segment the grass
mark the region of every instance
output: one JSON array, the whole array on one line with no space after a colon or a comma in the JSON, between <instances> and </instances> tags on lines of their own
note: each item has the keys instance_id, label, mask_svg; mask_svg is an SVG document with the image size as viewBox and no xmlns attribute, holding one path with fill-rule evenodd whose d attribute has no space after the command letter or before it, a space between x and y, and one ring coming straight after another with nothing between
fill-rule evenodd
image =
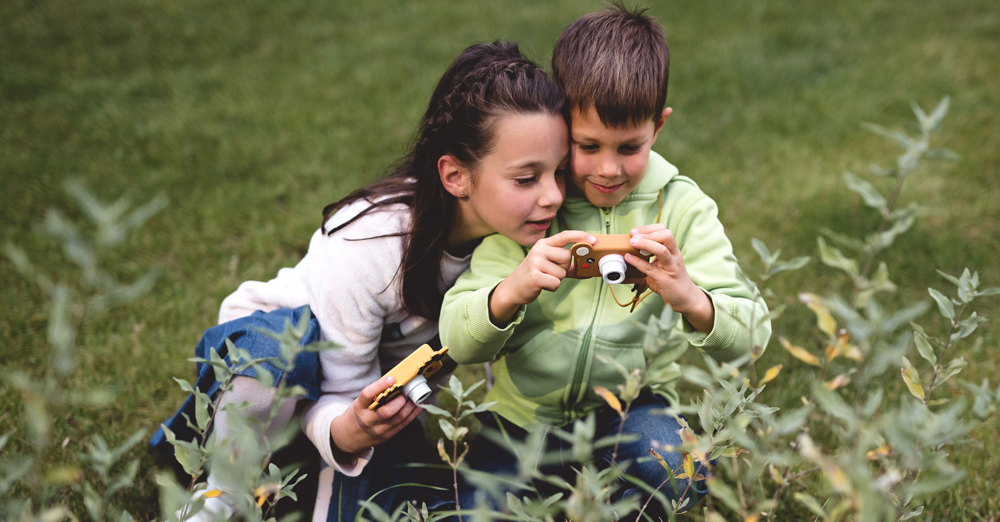
<instances>
[{"instance_id":1,"label":"grass","mask_svg":"<svg viewBox=\"0 0 1000 522\"><path fill-rule=\"evenodd\" d=\"M530 56L545 64L561 28L582 14L600 8L600 2L409 2L399 5L369 2L147 0L90 2L8 0L0 6L0 241L20 244L39 265L57 266L58 251L33 231L49 206L77 215L61 188L64 179L75 176L107 200L126 195L139 202L163 192L171 205L125 245L117 271L127 279L154 265L162 274L151 294L88 325L79 337L79 368L70 385L116 385L124 392L113 406L98 411L72 410L58 420L54 437L69 442L52 459L66 461L95 432L116 444L140 428L152 430L183 398L169 377L190 375L189 355L202 330L214 324L220 300L245 279L265 280L302 257L325 204L378 177L404 150L438 76L467 44L501 37L517 40ZM937 140L964 156L958 164L926 164L905 187L902 202L919 201L928 211L885 258L900 289L897 302L926 298L926 286L945 286L934 270L978 269L987 284L1000 284L1000 140L996 132L1000 102L1000 10L989 0L791 2L711 2L648 2L667 27L673 57L669 103L675 111L655 147L719 202L720 216L740 258L751 258L750 238L757 237L791 255L814 255L817 227L853 232L873 229L876 220L842 184L842 171L865 172L869 163L893 161L895 146L863 131L858 122L869 121L912 131L911 99L928 109L947 93L953 105ZM2 365L40 375L46 362L46 306L41 294L2 259L0 265ZM1000 514L994 495L1000 486L997 421L974 432L975 443L955 458L970 468L970 477L951 491L933 498L928 506L937 517L950 520L987 520ZM141 520L158 516L152 455L144 455L140 482L120 502ZM972 363L962 377L974 382L998 375L997 326L985 325L981 352L965 354ZM780 385L769 389L785 402L795 401L813 375L772 348L763 364L787 363ZM825 292L838 278L815 264L782 281L779 296L806 290ZM21 408L15 392L0 390L0 434L17 426ZM982 305L980 314L995 318L1000 307L995 299Z\"/></svg>"}]
</instances>

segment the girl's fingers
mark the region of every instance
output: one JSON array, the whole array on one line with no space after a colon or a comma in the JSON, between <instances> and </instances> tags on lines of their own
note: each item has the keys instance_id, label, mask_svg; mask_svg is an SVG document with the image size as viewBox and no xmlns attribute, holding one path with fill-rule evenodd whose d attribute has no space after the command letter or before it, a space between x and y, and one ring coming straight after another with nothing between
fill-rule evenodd
<instances>
[{"instance_id":1,"label":"girl's fingers","mask_svg":"<svg viewBox=\"0 0 1000 522\"><path fill-rule=\"evenodd\" d=\"M572 230L567 230L541 240L540 241L552 247L562 248L570 245L574 243L585 242L596 243L596 238L592 235L584 231Z\"/></svg>"},{"instance_id":2,"label":"girl's fingers","mask_svg":"<svg viewBox=\"0 0 1000 522\"><path fill-rule=\"evenodd\" d=\"M372 403L377 396L395 383L395 379L390 376L385 376L364 388L360 393L358 399L357 399L360 405L366 408Z\"/></svg>"},{"instance_id":3,"label":"girl's fingers","mask_svg":"<svg viewBox=\"0 0 1000 522\"><path fill-rule=\"evenodd\" d=\"M393 417L405 406L408 401L401 393L388 403L373 412L375 416L375 422L383 422Z\"/></svg>"}]
</instances>

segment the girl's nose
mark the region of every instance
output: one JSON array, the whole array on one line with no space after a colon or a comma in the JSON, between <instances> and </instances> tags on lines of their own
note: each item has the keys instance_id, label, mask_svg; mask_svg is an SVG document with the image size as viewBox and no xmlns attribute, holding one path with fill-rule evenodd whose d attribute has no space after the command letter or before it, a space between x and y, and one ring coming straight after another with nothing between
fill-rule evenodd
<instances>
[{"instance_id":1,"label":"girl's nose","mask_svg":"<svg viewBox=\"0 0 1000 522\"><path fill-rule=\"evenodd\" d=\"M542 207L556 207L560 206L564 198L564 184L554 178L546 181L543 185L543 191L538 203Z\"/></svg>"}]
</instances>

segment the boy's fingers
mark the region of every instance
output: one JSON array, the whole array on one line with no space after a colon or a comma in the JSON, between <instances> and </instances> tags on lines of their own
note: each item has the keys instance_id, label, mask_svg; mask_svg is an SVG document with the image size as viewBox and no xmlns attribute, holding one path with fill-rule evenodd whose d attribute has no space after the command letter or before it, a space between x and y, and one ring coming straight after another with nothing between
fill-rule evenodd
<instances>
[{"instance_id":1,"label":"boy's fingers","mask_svg":"<svg viewBox=\"0 0 1000 522\"><path fill-rule=\"evenodd\" d=\"M593 235L583 231L573 230L567 230L540 241L545 241L548 245L561 248L573 244L573 243L584 242L596 243L596 239Z\"/></svg>"},{"instance_id":2,"label":"boy's fingers","mask_svg":"<svg viewBox=\"0 0 1000 522\"><path fill-rule=\"evenodd\" d=\"M663 244L653 240L640 237L636 238L635 237L630 241L630 245L640 250L644 250L655 256L659 259L668 259L672 254L667 246Z\"/></svg>"},{"instance_id":3,"label":"boy's fingers","mask_svg":"<svg viewBox=\"0 0 1000 522\"><path fill-rule=\"evenodd\" d=\"M657 242L666 246L671 253L673 253L677 251L676 239L672 232L668 230L661 230L663 231L658 231L649 235L649 238Z\"/></svg>"},{"instance_id":4,"label":"boy's fingers","mask_svg":"<svg viewBox=\"0 0 1000 522\"><path fill-rule=\"evenodd\" d=\"M635 267L643 273L650 276L655 267L655 265L630 253L625 253L625 261ZM635 278L638 280L631 280L627 279L622 283L631 284L638 284L640 281L645 282L645 278Z\"/></svg>"},{"instance_id":5,"label":"boy's fingers","mask_svg":"<svg viewBox=\"0 0 1000 522\"><path fill-rule=\"evenodd\" d=\"M654 224L646 225L634 228L630 230L631 235L642 234L650 234L662 230L666 230L666 225L659 223Z\"/></svg>"}]
</instances>

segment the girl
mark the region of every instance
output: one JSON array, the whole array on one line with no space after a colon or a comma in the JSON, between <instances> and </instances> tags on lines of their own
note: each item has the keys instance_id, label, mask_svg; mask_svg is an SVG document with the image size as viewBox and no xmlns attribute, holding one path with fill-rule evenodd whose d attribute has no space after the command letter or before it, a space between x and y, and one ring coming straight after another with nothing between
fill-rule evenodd
<instances>
[{"instance_id":1,"label":"girl","mask_svg":"<svg viewBox=\"0 0 1000 522\"><path fill-rule=\"evenodd\" d=\"M537 65L523 57L514 43L499 42L471 46L455 60L437 84L411 150L391 175L325 208L323 226L313 235L308 252L297 266L280 270L277 277L267 282L245 281L220 307L220 326L208 330L200 348L220 346L226 336L256 357L275 356L276 344L264 335L256 335L250 324L280 331L284 318L294 314L289 310L309 304L320 339L336 343L341 348L318 354L318 375L297 359L297 371L285 379L305 387L311 400L303 415L304 430L327 466L321 475L313 520L353 520L359 501L380 490L386 474L375 469L394 470L403 448L400 434L422 410L401 396L373 413L367 409L373 398L392 383L379 377L423 343L433 342L437 335L436 323L443 295L468 264L471 251L484 236L497 232L528 247L543 237L564 197L563 173L568 155L568 132L560 111L564 100L558 88ZM251 416L266 416L273 390L264 389L251 377L240 377L222 403L250 403ZM207 500L205 516L230 515L233 500L225 496ZM276 431L291 418L296 399L288 399L270 430ZM229 429L222 411L217 417L216 440L225 440ZM209 475L209 489L228 490L218 477ZM396 489L377 498L389 510ZM415 423L405 437L423 436ZM151 443L163 443L160 432ZM330 502L335 477L338 487Z\"/></svg>"}]
</instances>

